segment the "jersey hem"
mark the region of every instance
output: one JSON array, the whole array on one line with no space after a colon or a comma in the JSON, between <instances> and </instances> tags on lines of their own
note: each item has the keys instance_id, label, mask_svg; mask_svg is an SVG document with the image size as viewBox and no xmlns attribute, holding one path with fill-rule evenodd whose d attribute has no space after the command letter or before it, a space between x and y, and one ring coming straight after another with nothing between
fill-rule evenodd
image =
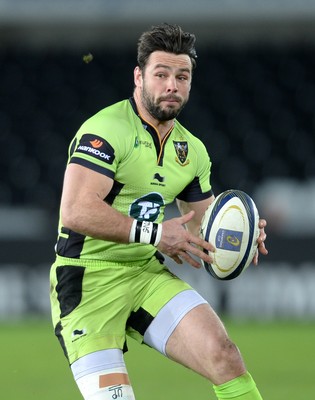
<instances>
[{"instance_id":1,"label":"jersey hem","mask_svg":"<svg viewBox=\"0 0 315 400\"><path fill-rule=\"evenodd\" d=\"M79 266L88 268L92 268L99 269L111 267L124 267L128 266L133 267L141 267L147 264L154 254L150 257L146 257L145 259L139 260L129 261L131 260L125 261L117 261L103 260L93 259L71 258L65 257L57 255L54 264L56 266L65 266L63 265L72 266Z\"/></svg>"}]
</instances>

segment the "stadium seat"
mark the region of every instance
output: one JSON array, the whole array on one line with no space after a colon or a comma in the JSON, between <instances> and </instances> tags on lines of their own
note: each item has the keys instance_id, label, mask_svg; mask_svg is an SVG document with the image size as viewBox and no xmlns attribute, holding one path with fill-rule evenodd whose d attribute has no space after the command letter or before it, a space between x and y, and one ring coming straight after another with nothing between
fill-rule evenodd
<instances>
[{"instance_id":1,"label":"stadium seat","mask_svg":"<svg viewBox=\"0 0 315 400\"><path fill-rule=\"evenodd\" d=\"M178 119L205 142L213 162L213 185L216 192L232 187L250 191L267 177L288 177L303 180L315 175L315 120L314 115L315 93L315 49L311 46L262 46L224 47L201 48L198 57L198 65L195 73L190 102ZM1 185L0 203L7 204L41 206L54 210L58 207L68 144L75 132L86 118L112 102L128 97L132 94L133 81L132 74L136 58L132 51L124 51L124 58L114 50L98 49L91 64L84 64L80 51L52 50L22 50L18 48L0 48L0 122L1 128L0 145Z\"/></svg>"}]
</instances>

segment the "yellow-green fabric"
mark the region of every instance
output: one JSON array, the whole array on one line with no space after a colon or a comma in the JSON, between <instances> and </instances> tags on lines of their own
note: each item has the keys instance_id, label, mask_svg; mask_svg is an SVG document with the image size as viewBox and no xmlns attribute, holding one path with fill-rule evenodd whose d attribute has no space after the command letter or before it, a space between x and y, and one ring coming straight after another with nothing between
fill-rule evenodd
<instances>
[{"instance_id":1,"label":"yellow-green fabric","mask_svg":"<svg viewBox=\"0 0 315 400\"><path fill-rule=\"evenodd\" d=\"M218 400L263 400L256 386L255 382L249 373L247 373L221 385L214 385L213 387L216 394Z\"/></svg>"}]
</instances>

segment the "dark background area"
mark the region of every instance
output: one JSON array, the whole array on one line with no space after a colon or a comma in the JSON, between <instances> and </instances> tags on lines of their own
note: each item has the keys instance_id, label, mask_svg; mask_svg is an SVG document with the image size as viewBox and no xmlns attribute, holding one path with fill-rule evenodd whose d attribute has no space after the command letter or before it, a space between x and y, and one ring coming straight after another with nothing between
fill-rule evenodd
<instances>
[{"instance_id":1,"label":"dark background area","mask_svg":"<svg viewBox=\"0 0 315 400\"><path fill-rule=\"evenodd\" d=\"M252 194L261 183L270 178L288 178L302 182L315 176L315 136L314 132L315 78L315 48L314 44L292 45L286 43L280 46L272 44L248 45L234 47L230 45L202 47L198 54L198 65L194 75L191 99L178 119L205 143L212 160L212 184L216 194L228 188L241 189ZM0 124L1 128L0 145L0 204L11 207L38 208L46 210L51 226L46 235L35 240L6 240L5 234L1 241L0 250L2 262L45 261L48 253L53 259L53 243L55 238L59 203L68 145L76 131L84 120L105 106L132 95L133 83L133 69L136 64L136 49L120 51L98 47L93 53L93 61L88 64L83 62L84 54L81 49L26 49L17 46L0 49ZM314 253L309 253L314 237L287 238L271 231L268 243L271 261L288 257L291 261L313 258ZM301 250L298 255L295 250L297 241Z\"/></svg>"},{"instance_id":2,"label":"dark background area","mask_svg":"<svg viewBox=\"0 0 315 400\"><path fill-rule=\"evenodd\" d=\"M190 102L179 117L180 121L206 144L213 163L212 183L216 194L229 187L241 188L251 193L258 184L269 178L290 178L302 181L315 176L315 120L314 116L315 94L315 45L275 47L271 45L236 48L226 46L218 48L212 47L199 51L198 66L195 72ZM133 87L133 69L136 64L135 51L125 50L122 54L108 49L96 49L92 63L84 64L81 51L27 51L17 48L0 49L0 106L1 142L0 150L1 176L0 202L5 204L42 207L55 212L58 206L64 168L67 157L67 147L74 134L84 120L109 104L131 96Z\"/></svg>"}]
</instances>

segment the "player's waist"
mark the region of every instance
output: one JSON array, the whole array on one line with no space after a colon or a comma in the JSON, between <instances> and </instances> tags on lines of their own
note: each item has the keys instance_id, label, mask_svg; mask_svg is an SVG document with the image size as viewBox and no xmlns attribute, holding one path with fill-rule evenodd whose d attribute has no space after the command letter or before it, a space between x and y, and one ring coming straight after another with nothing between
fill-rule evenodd
<instances>
[{"instance_id":1,"label":"player's waist","mask_svg":"<svg viewBox=\"0 0 315 400\"><path fill-rule=\"evenodd\" d=\"M56 257L55 264L59 265L80 266L90 268L101 269L111 267L117 267L125 266L135 267L133 266L141 267L146 264L149 260L124 261L112 261L106 260L90 259L86 259L82 258L78 259L70 258L57 255Z\"/></svg>"}]
</instances>

